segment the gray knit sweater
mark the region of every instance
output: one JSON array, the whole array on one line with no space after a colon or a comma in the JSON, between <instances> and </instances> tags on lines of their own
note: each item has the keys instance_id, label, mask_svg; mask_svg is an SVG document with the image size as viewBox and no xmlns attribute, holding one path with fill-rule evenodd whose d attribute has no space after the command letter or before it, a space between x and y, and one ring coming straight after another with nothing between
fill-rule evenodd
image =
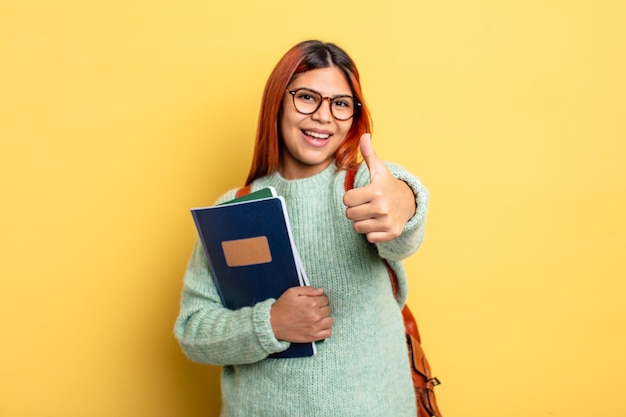
<instances>
[{"instance_id":1,"label":"gray knit sweater","mask_svg":"<svg viewBox=\"0 0 626 417\"><path fill-rule=\"evenodd\" d=\"M417 197L417 212L407 224L402 235L392 241L374 245L353 230L352 224L346 217L343 203L345 171L340 171L333 164L315 176L298 180L285 180L277 172L254 181L252 191L271 185L285 198L295 242L312 286L323 288L330 301L334 323L332 337L317 344L317 355L306 358L278 359L266 358L269 354L286 349L290 344L274 337L269 321L272 299L261 302L253 307L232 311L223 307L213 282L201 244L196 242L185 276L180 313L175 326L175 334L185 354L193 361L222 366L222 417L296 417L356 416L361 417L415 417L416 411L400 306L404 304L407 292L406 276L400 261L416 251L423 239L427 193L418 180L397 165L387 164L393 175L409 184ZM388 260L398 274L399 294L394 298L390 281L381 257ZM369 183L369 174L364 163L356 176L355 187ZM234 198L235 189L221 196L218 203Z\"/></svg>"}]
</instances>

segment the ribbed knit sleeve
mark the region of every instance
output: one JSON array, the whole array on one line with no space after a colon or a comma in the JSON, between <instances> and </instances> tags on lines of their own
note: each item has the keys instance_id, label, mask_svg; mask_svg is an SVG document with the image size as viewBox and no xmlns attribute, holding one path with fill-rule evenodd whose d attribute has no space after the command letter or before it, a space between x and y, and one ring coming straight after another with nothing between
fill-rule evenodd
<instances>
[{"instance_id":1,"label":"ribbed knit sleeve","mask_svg":"<svg viewBox=\"0 0 626 417\"><path fill-rule=\"evenodd\" d=\"M195 362L220 365L253 363L264 359L270 354L282 351L289 347L289 343L277 340L274 336L270 323L270 309L275 300L269 299L252 306L233 311L223 307L212 278L202 245L197 241L186 271L180 313L175 325L175 334L185 354Z\"/></svg>"}]
</instances>

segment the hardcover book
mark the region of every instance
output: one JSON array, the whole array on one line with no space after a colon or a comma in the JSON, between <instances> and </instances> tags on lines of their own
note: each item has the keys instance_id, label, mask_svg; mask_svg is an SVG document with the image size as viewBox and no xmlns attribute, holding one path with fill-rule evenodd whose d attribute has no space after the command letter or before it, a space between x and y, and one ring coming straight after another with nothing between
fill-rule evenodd
<instances>
[{"instance_id":1,"label":"hardcover book","mask_svg":"<svg viewBox=\"0 0 626 417\"><path fill-rule=\"evenodd\" d=\"M224 306L232 310L254 305L269 298L277 299L290 287L309 284L292 237L284 198L276 195L273 189L268 188L220 205L192 209L191 212L202 243L208 259L210 270ZM315 343L291 343L289 349L269 356L277 358L312 356L316 353Z\"/></svg>"}]
</instances>

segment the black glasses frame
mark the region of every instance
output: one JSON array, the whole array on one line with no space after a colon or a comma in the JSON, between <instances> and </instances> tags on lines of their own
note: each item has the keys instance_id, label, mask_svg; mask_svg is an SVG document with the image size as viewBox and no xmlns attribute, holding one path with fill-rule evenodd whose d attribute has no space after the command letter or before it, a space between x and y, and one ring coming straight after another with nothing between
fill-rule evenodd
<instances>
[{"instance_id":1,"label":"black glasses frame","mask_svg":"<svg viewBox=\"0 0 626 417\"><path fill-rule=\"evenodd\" d=\"M351 119L357 112L361 108L362 104L354 97L349 95L342 95L331 97L325 97L320 93L314 90L307 88L299 88L295 90L291 90L287 87L286 90L292 97L292 101L293 105L297 112L301 114L308 115L312 114L318 111L324 101L328 99L330 106L330 111L333 117L338 120L345 121ZM309 112L304 112L299 109L298 108L295 102L295 96L297 92L303 90L309 91L318 95L321 99L316 108ZM353 100L355 104L354 111L349 117L345 118L340 118L335 115L333 111L332 104L336 99L349 98Z\"/></svg>"}]
</instances>

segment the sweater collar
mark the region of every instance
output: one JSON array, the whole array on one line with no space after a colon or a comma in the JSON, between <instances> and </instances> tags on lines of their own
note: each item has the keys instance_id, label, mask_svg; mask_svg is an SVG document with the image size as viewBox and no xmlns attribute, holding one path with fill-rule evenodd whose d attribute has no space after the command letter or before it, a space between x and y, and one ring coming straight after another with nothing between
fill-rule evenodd
<instances>
[{"instance_id":1,"label":"sweater collar","mask_svg":"<svg viewBox=\"0 0 626 417\"><path fill-rule=\"evenodd\" d=\"M273 186L276 190L278 195L282 195L285 196L293 194L303 195L304 194L317 194L323 189L328 187L333 182L333 178L337 171L337 167L333 161L329 166L319 173L312 176L300 179L290 180L283 178L278 171L275 172L267 176L264 182L268 185Z\"/></svg>"}]
</instances>

